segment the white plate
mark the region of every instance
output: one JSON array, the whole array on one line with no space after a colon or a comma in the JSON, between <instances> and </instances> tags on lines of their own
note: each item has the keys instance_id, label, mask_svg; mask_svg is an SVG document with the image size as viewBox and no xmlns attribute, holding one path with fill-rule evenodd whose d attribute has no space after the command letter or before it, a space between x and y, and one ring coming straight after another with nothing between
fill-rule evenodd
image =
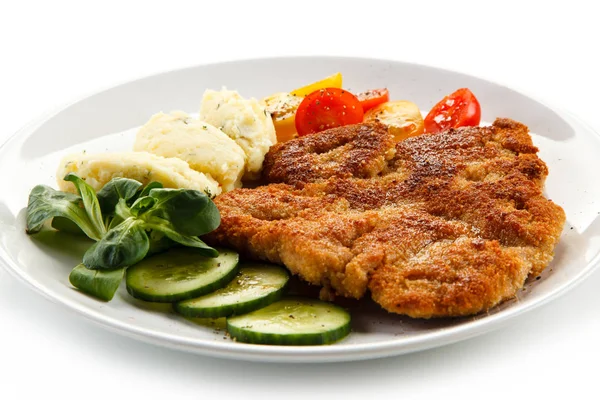
<instances>
[{"instance_id":1,"label":"white plate","mask_svg":"<svg viewBox=\"0 0 600 400\"><path fill-rule=\"evenodd\" d=\"M595 184L600 166L600 137L572 116L506 87L459 73L418 65L381 60L341 58L311 57L250 60L202 66L169 72L120 85L85 98L31 124L12 137L0 150L0 261L16 276L40 293L111 330L149 342L198 353L227 358L268 361L305 362L338 361L382 357L415 351L458 341L495 329L512 318L543 304L572 288L598 266L600 257L600 217L599 213L600 185ZM180 109L193 113L197 111L204 88L226 87L238 90L245 96L261 97L273 93L292 89L337 71L344 73L344 87L355 91L388 86L393 98L413 100L425 111L443 96L460 87L469 87L478 97L483 109L482 119L490 121L499 116L520 120L531 128L542 158L551 168L546 187L547 196L565 208L568 221L554 260L540 280L528 283L515 299L504 303L484 315L468 318L423 321L387 314L368 302L353 310L353 333L341 342L330 346L290 347L248 345L224 339L223 332L187 321L171 312L168 306L157 306L132 299L122 286L112 302L103 303L81 294L68 283L68 273L77 264L87 244L70 238L60 241L60 234L46 233L29 238L24 232L24 209L30 189L41 182L55 186L54 172L59 159L68 151L86 149L89 153L131 148L133 131L156 112Z\"/></svg>"}]
</instances>

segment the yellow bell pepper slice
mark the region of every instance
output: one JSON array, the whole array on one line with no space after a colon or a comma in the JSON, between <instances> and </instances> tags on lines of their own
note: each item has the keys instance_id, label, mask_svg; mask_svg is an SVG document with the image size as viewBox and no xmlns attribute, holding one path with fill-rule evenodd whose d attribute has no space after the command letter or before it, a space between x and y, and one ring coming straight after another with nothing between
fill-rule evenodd
<instances>
[{"instance_id":1,"label":"yellow bell pepper slice","mask_svg":"<svg viewBox=\"0 0 600 400\"><path fill-rule=\"evenodd\" d=\"M338 72L321 80L292 91L291 94L300 97L304 97L313 92L321 89L330 88L342 88L342 74Z\"/></svg>"}]
</instances>

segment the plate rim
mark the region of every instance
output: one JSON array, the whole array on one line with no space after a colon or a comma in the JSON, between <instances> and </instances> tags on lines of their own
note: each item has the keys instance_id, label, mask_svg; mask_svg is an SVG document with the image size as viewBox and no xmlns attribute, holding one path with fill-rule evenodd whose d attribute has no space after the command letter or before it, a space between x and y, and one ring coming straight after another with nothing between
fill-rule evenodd
<instances>
[{"instance_id":1,"label":"plate rim","mask_svg":"<svg viewBox=\"0 0 600 400\"><path fill-rule=\"evenodd\" d=\"M380 358L420 351L457 342L495 330L516 317L548 303L563 295L588 278L600 265L600 252L588 262L586 266L567 282L540 296L536 301L518 308L508 308L499 313L472 320L459 325L400 339L394 338L373 343L346 344L342 343L331 346L269 346L237 343L233 342L215 342L205 339L187 338L172 334L160 332L119 321L94 310L89 309L81 303L62 296L29 279L22 268L8 256L3 246L0 246L0 263L12 276L45 298L67 309L108 330L152 344L198 354L230 359L270 362L334 362ZM123 81L85 94L43 113L26 124L11 135L0 145L0 154L17 138L30 134L39 126L68 107L94 95L142 80L193 69L217 65L276 60L303 59L326 59L347 62L385 62L415 66L439 71L456 73L471 78L479 79L514 91L556 112L561 112L570 116L584 130L600 138L600 133L574 114L524 91L500 82L462 71L425 64L381 58L313 55L315 56L289 56L246 58L207 63L202 63L180 68L175 68L133 79Z\"/></svg>"}]
</instances>

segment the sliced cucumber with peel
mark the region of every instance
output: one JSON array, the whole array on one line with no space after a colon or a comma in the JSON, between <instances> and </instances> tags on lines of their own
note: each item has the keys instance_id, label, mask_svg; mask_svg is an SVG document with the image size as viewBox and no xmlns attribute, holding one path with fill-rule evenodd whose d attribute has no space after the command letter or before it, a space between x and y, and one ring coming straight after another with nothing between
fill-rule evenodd
<instances>
[{"instance_id":1,"label":"sliced cucumber with peel","mask_svg":"<svg viewBox=\"0 0 600 400\"><path fill-rule=\"evenodd\" d=\"M188 317L216 318L247 313L269 305L281 298L289 280L289 273L283 268L272 264L252 263L245 263L240 266L238 274L227 286L216 291L200 297L175 303L173 308L179 313Z\"/></svg>"},{"instance_id":2,"label":"sliced cucumber with peel","mask_svg":"<svg viewBox=\"0 0 600 400\"><path fill-rule=\"evenodd\" d=\"M230 335L239 342L259 344L292 345L316 345L333 343L348 335L350 331L350 314L343 309L333 304L313 299L297 297L289 297L247 314L227 318L227 329Z\"/></svg>"},{"instance_id":3,"label":"sliced cucumber with peel","mask_svg":"<svg viewBox=\"0 0 600 400\"><path fill-rule=\"evenodd\" d=\"M237 274L239 257L237 253L229 250L219 249L219 256L215 258L202 257L194 248L175 248L166 252L147 258L127 269L126 278L127 291L134 297L147 301L158 302L174 302L197 297L214 291L227 285Z\"/></svg>"}]
</instances>

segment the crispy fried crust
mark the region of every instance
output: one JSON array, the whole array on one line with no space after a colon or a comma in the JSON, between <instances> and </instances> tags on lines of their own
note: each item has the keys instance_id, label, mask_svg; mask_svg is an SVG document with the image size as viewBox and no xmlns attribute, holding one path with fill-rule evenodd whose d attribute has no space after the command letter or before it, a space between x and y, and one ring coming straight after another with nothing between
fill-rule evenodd
<instances>
[{"instance_id":1,"label":"crispy fried crust","mask_svg":"<svg viewBox=\"0 0 600 400\"><path fill-rule=\"evenodd\" d=\"M395 146L395 155L383 163L387 133L372 125L348 126L346 139L329 148L299 143L274 147L267 158L288 165L274 174L274 167L267 170L267 178L296 184L272 184L254 189L239 189L217 197L216 203L221 212L221 227L207 238L211 243L232 246L247 256L282 264L308 282L321 285L342 296L360 298L370 291L372 298L388 311L422 318L469 315L483 311L514 295L529 275L538 275L551 260L565 220L563 209L543 197L542 190L548 167L537 156L526 126L511 120L499 118L492 127L463 128L438 134L428 134L402 141ZM347 153L338 148L360 149L365 130L370 130L377 148L359 167L349 167ZM326 173L311 172L303 175L293 164L310 158L312 171L324 160ZM319 141L311 136L297 141ZM290 153L289 147L305 150ZM337 128L334 137L344 136ZM348 170L357 176L348 177ZM319 135L332 135L331 131Z\"/></svg>"},{"instance_id":2,"label":"crispy fried crust","mask_svg":"<svg viewBox=\"0 0 600 400\"><path fill-rule=\"evenodd\" d=\"M332 177L342 178L347 177L367 178L377 176L383 169L388 161L395 153L393 136L389 134L387 128L381 124L359 124L355 125L327 130L317 135L310 135L298 140L292 140L274 145L267 154L263 166L263 176L270 182L277 182L293 184L311 182Z\"/></svg>"}]
</instances>

